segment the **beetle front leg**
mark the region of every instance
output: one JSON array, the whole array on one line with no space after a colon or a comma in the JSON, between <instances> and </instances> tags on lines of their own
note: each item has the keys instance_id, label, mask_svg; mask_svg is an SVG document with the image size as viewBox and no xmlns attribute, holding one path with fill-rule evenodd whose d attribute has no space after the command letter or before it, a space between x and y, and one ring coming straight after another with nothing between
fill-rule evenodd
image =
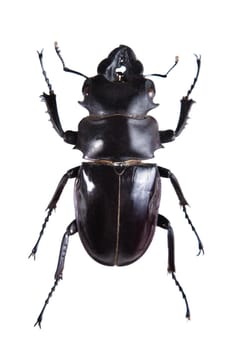
<instances>
[{"instance_id":1,"label":"beetle front leg","mask_svg":"<svg viewBox=\"0 0 233 350\"><path fill-rule=\"evenodd\" d=\"M189 113L192 105L195 101L191 99L189 99L189 96L194 88L198 79L201 63L201 58L197 56L196 55L197 68L197 72L193 82L191 86L186 95L181 99L181 103L179 119L177 126L175 130L176 131L170 130L160 131L160 137L161 143L165 143L173 141L178 136L179 136L185 127L187 123L187 121L189 117Z\"/></svg>"},{"instance_id":2,"label":"beetle front leg","mask_svg":"<svg viewBox=\"0 0 233 350\"><path fill-rule=\"evenodd\" d=\"M181 101L181 105L180 112L179 120L175 131L171 130L159 131L161 144L171 142L175 140L177 136L179 136L185 127L187 123L187 121L189 117L189 113L192 105L195 101L191 100L193 99L188 99L187 97L183 97Z\"/></svg>"},{"instance_id":3,"label":"beetle front leg","mask_svg":"<svg viewBox=\"0 0 233 350\"><path fill-rule=\"evenodd\" d=\"M66 184L68 180L69 179L78 177L79 167L76 167L71 169L65 174L64 174L60 181L52 198L47 208L48 212L46 217L43 223L41 230L39 234L39 237L35 245L32 250L31 255L30 253L29 258L33 255L35 260L35 258L39 243L42 237L48 221L53 211L56 207L58 201Z\"/></svg>"},{"instance_id":4,"label":"beetle front leg","mask_svg":"<svg viewBox=\"0 0 233 350\"><path fill-rule=\"evenodd\" d=\"M50 120L54 128L60 137L62 137L64 140L66 142L73 145L76 145L77 141L77 137L78 133L73 131L64 131L61 124L59 116L57 107L56 96L52 88L52 86L49 80L46 72L43 65L43 51L39 52L38 53L38 54L42 70L42 73L49 89L49 94L43 93L42 96L41 96L47 107L48 114L50 115Z\"/></svg>"},{"instance_id":5,"label":"beetle front leg","mask_svg":"<svg viewBox=\"0 0 233 350\"><path fill-rule=\"evenodd\" d=\"M164 168L159 166L158 168L160 176L162 177L169 178L176 193L181 205L185 215L185 219L186 218L194 233L195 234L198 241L199 252L198 255L200 255L201 251L204 255L204 248L200 238L191 220L188 215L186 208L186 205L188 205L188 203L185 198L183 194L182 190L178 181L174 174L168 169Z\"/></svg>"},{"instance_id":6,"label":"beetle front leg","mask_svg":"<svg viewBox=\"0 0 233 350\"><path fill-rule=\"evenodd\" d=\"M38 324L41 329L41 324L44 312L48 303L51 298L53 293L57 287L58 283L62 277L65 261L66 254L68 249L69 237L74 234L78 231L77 228L76 220L75 220L71 222L71 223L67 228L62 240L60 250L58 262L54 278L55 280L54 284L51 289L46 300L45 299L44 305L40 313L34 326Z\"/></svg>"},{"instance_id":7,"label":"beetle front leg","mask_svg":"<svg viewBox=\"0 0 233 350\"><path fill-rule=\"evenodd\" d=\"M168 250L168 272L170 273L178 288L181 293L186 305L186 318L190 320L190 311L188 303L187 298L182 287L178 281L175 275L175 258L174 239L174 235L172 227L168 219L163 216L159 214L158 217L157 226L167 230Z\"/></svg>"}]
</instances>

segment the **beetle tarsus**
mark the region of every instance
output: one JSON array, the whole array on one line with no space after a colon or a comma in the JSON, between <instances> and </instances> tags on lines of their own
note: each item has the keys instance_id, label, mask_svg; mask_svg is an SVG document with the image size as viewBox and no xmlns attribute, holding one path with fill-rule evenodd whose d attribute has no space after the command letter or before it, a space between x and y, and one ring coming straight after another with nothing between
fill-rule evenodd
<instances>
[{"instance_id":1,"label":"beetle tarsus","mask_svg":"<svg viewBox=\"0 0 233 350\"><path fill-rule=\"evenodd\" d=\"M53 91L52 86L47 76L47 74L44 68L43 61L43 50L39 51L41 52L37 51L40 62L41 67L43 76L44 76L44 78L49 89L49 92L52 93Z\"/></svg>"},{"instance_id":2,"label":"beetle tarsus","mask_svg":"<svg viewBox=\"0 0 233 350\"><path fill-rule=\"evenodd\" d=\"M197 66L197 70L196 75L192 84L190 88L187 93L186 97L187 99L193 90L195 86L198 79L199 73L200 73L201 61L201 56L198 56L195 54Z\"/></svg>"},{"instance_id":3,"label":"beetle tarsus","mask_svg":"<svg viewBox=\"0 0 233 350\"><path fill-rule=\"evenodd\" d=\"M60 279L56 279L53 286L50 291L47 298L44 303L44 305L39 315L35 324L34 323L34 327L38 325L41 329L41 325L44 312L46 307L49 302L50 298L51 298L53 293L55 290Z\"/></svg>"},{"instance_id":4,"label":"beetle tarsus","mask_svg":"<svg viewBox=\"0 0 233 350\"><path fill-rule=\"evenodd\" d=\"M190 219L185 206L186 205L182 205L182 208L184 212L185 216L185 217L190 225L198 241L198 243L199 251L197 255L199 256L201 253L204 254L204 248L200 238L193 224L192 223L191 219Z\"/></svg>"},{"instance_id":5,"label":"beetle tarsus","mask_svg":"<svg viewBox=\"0 0 233 350\"><path fill-rule=\"evenodd\" d=\"M178 288L181 293L186 305L186 317L189 321L190 319L190 310L187 298L185 293L184 292L184 291L177 279L174 272L172 272L171 275L176 284Z\"/></svg>"},{"instance_id":6,"label":"beetle tarsus","mask_svg":"<svg viewBox=\"0 0 233 350\"><path fill-rule=\"evenodd\" d=\"M41 231L40 231L38 240L37 241L33 249L32 250L32 251L28 258L32 257L33 256L35 261L36 255L40 241L44 233L44 231L51 215L53 210L53 208L52 208L50 209L49 209L46 217L42 225Z\"/></svg>"},{"instance_id":7,"label":"beetle tarsus","mask_svg":"<svg viewBox=\"0 0 233 350\"><path fill-rule=\"evenodd\" d=\"M55 274L55 280L54 284L51 289L46 300L45 299L44 305L42 309L34 326L38 325L41 329L41 324L44 312L48 303L52 296L56 288L58 283L62 278L62 273L64 268L65 260L66 255L69 241L69 237L77 232L77 227L76 220L75 220L71 222L71 223L67 228L65 233L63 236L60 249L58 262Z\"/></svg>"},{"instance_id":8,"label":"beetle tarsus","mask_svg":"<svg viewBox=\"0 0 233 350\"><path fill-rule=\"evenodd\" d=\"M189 97L195 86L198 79L199 74L201 65L201 57L198 57L196 54L197 71L195 77L191 86L186 95L182 98L181 103L180 115L177 127L176 126L175 135L176 137L180 135L180 134L183 130L187 124L187 121L189 117L189 114L192 104L196 102L195 101L191 99L189 99Z\"/></svg>"}]
</instances>

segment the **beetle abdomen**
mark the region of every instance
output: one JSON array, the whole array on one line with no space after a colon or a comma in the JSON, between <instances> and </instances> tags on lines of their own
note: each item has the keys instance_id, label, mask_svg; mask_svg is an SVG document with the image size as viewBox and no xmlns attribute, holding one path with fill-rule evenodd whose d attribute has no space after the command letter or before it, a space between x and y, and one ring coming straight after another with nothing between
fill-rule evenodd
<instances>
[{"instance_id":1,"label":"beetle abdomen","mask_svg":"<svg viewBox=\"0 0 233 350\"><path fill-rule=\"evenodd\" d=\"M76 218L78 225L78 229L82 243L92 258L105 265L126 265L133 262L142 256L147 249L152 239L157 221L158 210L160 199L160 179L156 164L147 164L120 166L91 163L84 163L81 167L79 177L75 185L75 196Z\"/></svg>"}]
</instances>

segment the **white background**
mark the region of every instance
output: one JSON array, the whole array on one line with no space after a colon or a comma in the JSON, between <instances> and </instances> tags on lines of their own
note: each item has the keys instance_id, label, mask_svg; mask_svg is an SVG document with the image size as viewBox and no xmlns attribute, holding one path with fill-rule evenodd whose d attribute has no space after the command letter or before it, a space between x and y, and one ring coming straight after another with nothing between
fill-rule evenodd
<instances>
[{"instance_id":1,"label":"white background","mask_svg":"<svg viewBox=\"0 0 233 350\"><path fill-rule=\"evenodd\" d=\"M0 59L1 153L1 207L0 238L1 242L0 267L0 345L1 349L70 349L121 350L132 349L232 349L232 204L232 61L232 1L118 1L9 1L1 3L0 15L1 51ZM189 299L192 319L189 323L184 317L185 307L180 293L166 272L167 252L165 231L159 229L147 253L136 264L123 268L109 268L97 264L85 253L77 235L71 238L63 279L48 306L41 329L32 327L52 284L61 238L67 225L74 219L72 180L67 186L56 211L51 219L40 247L36 262L27 259L44 219L44 211L60 178L68 169L80 164L80 153L62 141L53 130L38 95L48 90L42 76L36 51L44 48L44 63L58 98L60 116L65 129L76 129L78 122L88 113L76 103L82 99L81 89L84 79L64 72L53 48L54 40L58 41L67 65L89 76L95 75L97 64L121 43L130 46L144 65L145 73L164 73L173 62L175 55L180 55L180 62L167 79L154 78L157 91L155 101L161 104L153 113L160 125L160 129L175 128L178 119L179 101L189 88L195 74L196 66L194 53L202 55L202 66L199 81L191 97L198 102L193 106L188 126L177 140L156 153L156 162L172 170L176 175L190 204L189 213L205 245L206 256L196 257L197 247L195 238L184 218L169 180L163 179L163 196L160 212L171 220L176 236L176 255L177 277L183 286Z\"/></svg>"}]
</instances>

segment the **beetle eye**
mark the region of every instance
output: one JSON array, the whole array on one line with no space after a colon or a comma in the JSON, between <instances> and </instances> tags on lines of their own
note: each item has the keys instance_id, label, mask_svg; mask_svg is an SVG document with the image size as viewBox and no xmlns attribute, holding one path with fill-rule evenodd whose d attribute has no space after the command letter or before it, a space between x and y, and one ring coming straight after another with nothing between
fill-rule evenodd
<instances>
[{"instance_id":1,"label":"beetle eye","mask_svg":"<svg viewBox=\"0 0 233 350\"><path fill-rule=\"evenodd\" d=\"M88 96L89 92L89 86L86 85L83 89L83 94L84 96Z\"/></svg>"},{"instance_id":2,"label":"beetle eye","mask_svg":"<svg viewBox=\"0 0 233 350\"><path fill-rule=\"evenodd\" d=\"M153 99L153 98L155 95L155 90L153 88L149 88L147 92L147 93L149 97L149 98Z\"/></svg>"},{"instance_id":3,"label":"beetle eye","mask_svg":"<svg viewBox=\"0 0 233 350\"><path fill-rule=\"evenodd\" d=\"M90 91L90 84L86 82L85 81L83 88L82 87L82 92L84 96L88 96Z\"/></svg>"}]
</instances>

